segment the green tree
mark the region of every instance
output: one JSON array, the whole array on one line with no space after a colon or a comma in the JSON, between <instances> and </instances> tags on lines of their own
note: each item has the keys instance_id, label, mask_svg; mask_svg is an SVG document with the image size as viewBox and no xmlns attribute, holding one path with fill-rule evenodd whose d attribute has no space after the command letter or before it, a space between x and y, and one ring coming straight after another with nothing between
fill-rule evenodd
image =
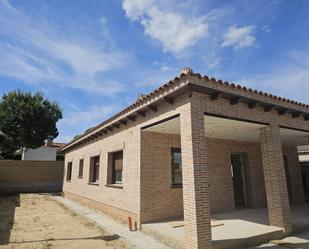
<instances>
[{"instance_id":1,"label":"green tree","mask_svg":"<svg viewBox=\"0 0 309 249\"><path fill-rule=\"evenodd\" d=\"M36 148L44 144L44 142L50 135L54 138L58 136L58 131L56 125L57 121L62 118L62 111L57 103L49 101L50 100L44 98L43 94L39 92L33 95L30 93L24 92L17 90L4 95L3 96L0 102L0 154L5 158L10 158L17 149L32 148Z\"/></svg>"},{"instance_id":2,"label":"green tree","mask_svg":"<svg viewBox=\"0 0 309 249\"><path fill-rule=\"evenodd\" d=\"M78 139L83 135L80 134L76 134L78 135L75 135L71 141L74 141Z\"/></svg>"}]
</instances>

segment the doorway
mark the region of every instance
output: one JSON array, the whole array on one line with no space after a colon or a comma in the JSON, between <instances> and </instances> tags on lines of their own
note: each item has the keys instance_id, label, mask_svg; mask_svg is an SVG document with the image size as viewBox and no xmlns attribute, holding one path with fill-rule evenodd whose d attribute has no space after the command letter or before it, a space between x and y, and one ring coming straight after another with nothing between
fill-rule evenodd
<instances>
[{"instance_id":1,"label":"doorway","mask_svg":"<svg viewBox=\"0 0 309 249\"><path fill-rule=\"evenodd\" d=\"M309 162L302 162L301 164L300 162L302 176L304 191L305 197L305 201L308 202L309 202Z\"/></svg>"},{"instance_id":2,"label":"doorway","mask_svg":"<svg viewBox=\"0 0 309 249\"><path fill-rule=\"evenodd\" d=\"M291 185L291 183L289 171L288 159L287 155L283 155L284 166L285 170L286 180L288 193L289 201L291 204L293 200Z\"/></svg>"},{"instance_id":3,"label":"doorway","mask_svg":"<svg viewBox=\"0 0 309 249\"><path fill-rule=\"evenodd\" d=\"M234 197L235 207L238 208L244 208L248 206L247 194L246 177L246 172L248 161L248 154L246 153L233 153L235 154L231 154L231 167L233 183Z\"/></svg>"}]
</instances>

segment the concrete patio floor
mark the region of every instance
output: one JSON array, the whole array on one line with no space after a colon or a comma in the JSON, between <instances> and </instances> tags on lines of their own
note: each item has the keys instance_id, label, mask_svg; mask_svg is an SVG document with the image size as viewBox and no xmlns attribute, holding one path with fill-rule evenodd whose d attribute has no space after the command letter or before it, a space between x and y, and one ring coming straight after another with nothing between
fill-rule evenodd
<instances>
[{"instance_id":1,"label":"concrete patio floor","mask_svg":"<svg viewBox=\"0 0 309 249\"><path fill-rule=\"evenodd\" d=\"M212 215L212 219L211 223L212 227L212 235L214 248L222 248L226 249L235 248L244 248L263 244L271 240L283 238L284 234L282 229L277 227L267 225L268 223L267 208L262 208L260 209L243 209L230 212ZM167 220L159 222L146 224L142 224L142 231L147 234L151 235L173 248L184 248L183 244L184 234L184 224L183 219L177 219L173 220ZM292 219L294 231L298 232L309 229L309 204L302 204L300 205L296 205L291 208L292 212Z\"/></svg>"},{"instance_id":2,"label":"concrete patio floor","mask_svg":"<svg viewBox=\"0 0 309 249\"><path fill-rule=\"evenodd\" d=\"M249 249L257 249L261 248L270 249L287 249L291 248L296 249L308 249L309 247L309 232L308 230L297 234L298 235L287 237L281 240L277 240L273 241L270 243L264 244L256 247L252 247Z\"/></svg>"}]
</instances>

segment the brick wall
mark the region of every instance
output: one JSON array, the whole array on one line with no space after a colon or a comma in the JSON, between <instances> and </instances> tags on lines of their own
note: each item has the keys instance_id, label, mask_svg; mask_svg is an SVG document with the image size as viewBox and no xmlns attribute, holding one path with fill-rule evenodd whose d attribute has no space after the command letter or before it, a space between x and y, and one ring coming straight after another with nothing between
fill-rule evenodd
<instances>
[{"instance_id":1,"label":"brick wall","mask_svg":"<svg viewBox=\"0 0 309 249\"><path fill-rule=\"evenodd\" d=\"M248 185L247 187L248 207L253 208L264 207L266 204L266 200L264 180L261 155L259 144L255 143L232 141L206 138L206 143L207 163L209 166L209 171L210 191L211 201L210 206L213 213L234 209L234 198L233 185L231 171L231 153L248 153L248 168L246 169L247 181Z\"/></svg>"},{"instance_id":2,"label":"brick wall","mask_svg":"<svg viewBox=\"0 0 309 249\"><path fill-rule=\"evenodd\" d=\"M264 177L260 145L259 143L255 143L232 141L206 138L206 158L209 171L210 195L210 207L212 213L222 212L234 209L234 198L230 157L232 153L247 153L249 162L246 171L247 178L248 206L250 208L267 207ZM147 182L143 189L142 195L143 203L142 209L144 222L148 222L170 218L183 216L183 207L182 188L172 188L171 183L171 148L175 147L180 149L180 135L175 135L143 131L142 136L143 151L142 158L143 162L144 178ZM290 172L290 180L293 184L294 198L294 202L303 202L304 198L300 172L300 168L297 162L297 153L293 147L284 147L284 151L288 158L288 168Z\"/></svg>"},{"instance_id":3,"label":"brick wall","mask_svg":"<svg viewBox=\"0 0 309 249\"><path fill-rule=\"evenodd\" d=\"M69 162L72 162L72 173L71 180L69 181L64 180L63 190L65 194L69 198L73 196L79 195L81 200L87 204L91 203L95 206L99 203L103 203L104 205L110 207L105 209L107 213L113 216L114 212L113 209L126 210L128 215L125 219L133 214L137 218L139 211L139 178L138 178L140 166L140 132L136 127L132 127L116 134L108 137L66 154L65 159L65 176L66 174L67 166ZM109 184L110 183L108 171L108 153L123 150L123 166L122 179L123 183L121 187L117 187ZM98 184L93 184L89 183L90 165L90 158L96 156L100 156L100 161L99 180ZM84 160L83 169L83 179L78 178L79 163L80 158ZM123 220L121 215L119 218Z\"/></svg>"},{"instance_id":4,"label":"brick wall","mask_svg":"<svg viewBox=\"0 0 309 249\"><path fill-rule=\"evenodd\" d=\"M183 215L183 209L182 188L176 188L172 187L171 172L171 148L180 148L180 136L178 135L165 134L145 131L146 132L142 132L143 146L142 161L143 173L143 177L146 183L143 187L142 196L143 201L141 209L143 216L143 220L148 222L165 218L169 218L178 217Z\"/></svg>"},{"instance_id":5,"label":"brick wall","mask_svg":"<svg viewBox=\"0 0 309 249\"><path fill-rule=\"evenodd\" d=\"M72 177L71 181L64 180L63 190L68 198L74 194L79 196L83 199L86 198L95 202L99 202L119 210L126 210L131 217L133 213L138 216L138 224L140 219L142 203L143 201L141 198L144 187L150 183L145 176L144 178L141 157L142 157L141 148L144 148L141 144L141 128L149 124L174 115L178 113L178 107L188 100L185 97L181 96L176 99L174 104L164 103L158 107L158 112L148 112L145 117L141 116L136 116L134 121L128 120L127 125L123 125L108 132L103 138L99 137L94 141L83 145L73 150L66 152L65 157L65 175L68 162L72 162ZM112 186L106 186L108 182L108 153L123 149L123 188L115 188ZM92 185L88 183L89 175L90 157L100 155L100 176L99 185ZM79 159L84 159L84 176L82 180L78 178ZM114 212L109 213L110 208L105 211L112 216Z\"/></svg>"},{"instance_id":6,"label":"brick wall","mask_svg":"<svg viewBox=\"0 0 309 249\"><path fill-rule=\"evenodd\" d=\"M130 216L135 223L138 219L138 215L136 213L132 213L126 210L119 208L113 207L115 206L110 205L90 199L86 197L83 197L77 194L74 194L69 192L65 192L64 195L67 198L71 199L89 207L98 211L100 211L106 214L108 214L112 217L125 223L128 219ZM133 226L135 225L134 223Z\"/></svg>"},{"instance_id":7,"label":"brick wall","mask_svg":"<svg viewBox=\"0 0 309 249\"><path fill-rule=\"evenodd\" d=\"M297 147L295 146L284 146L283 149L283 154L287 156L288 166L288 174L290 186L291 195L291 199L290 202L295 203L300 203L304 202L305 198L303 184L302 180L300 164L299 163Z\"/></svg>"},{"instance_id":8,"label":"brick wall","mask_svg":"<svg viewBox=\"0 0 309 249\"><path fill-rule=\"evenodd\" d=\"M92 142L86 142L77 148L66 153L66 163L73 161L72 181L64 183L64 192L71 193L117 208L126 210L131 213L143 216L141 220L152 220L181 215L182 211L182 189L170 189L170 171L168 167L170 160L163 164L163 168L159 168L163 159L170 157L170 150L161 154L155 151L168 147L165 145L159 146L160 139L167 140L159 136L153 139L157 142L142 139L141 128L145 126L180 113L182 107L192 100L186 95L181 95L176 98L173 105L164 102L159 105L157 112L147 111L145 117L137 115L135 121L129 121L126 126L122 125ZM248 152L249 158L250 196L250 207L261 207L266 205L263 171L259 144L232 142L225 142L228 144L222 144L214 140L206 139L207 147L206 151L207 155L206 160L209 160L211 211L216 212L232 209L234 204L231 178L230 173L230 152ZM306 128L307 123L300 118L302 117L292 119L288 114L279 116L275 111L265 112L261 106L250 110L244 102L231 107L230 101L226 99L219 99L211 102L210 96L193 92L194 98L198 99L201 110L211 113L262 122L270 122L275 119L279 124L302 128ZM124 152L123 189L118 189L107 186L107 157L108 153L122 148ZM89 174L89 166L90 156L100 155L101 159L99 186L88 184ZM84 157L84 179L78 179L78 161ZM158 174L161 170L166 173L160 181L152 181L152 177L158 180ZM170 138L171 144L178 145L180 139ZM154 156L160 159L157 164L153 160ZM149 152L152 145L156 150L152 149L153 155ZM154 194L155 190L154 186L158 186L158 192ZM143 211L152 209L150 214ZM166 207L174 207L168 211Z\"/></svg>"},{"instance_id":9,"label":"brick wall","mask_svg":"<svg viewBox=\"0 0 309 249\"><path fill-rule=\"evenodd\" d=\"M183 209L182 188L173 188L171 185L171 147L180 148L180 135L175 135L143 131L142 136L143 152L142 156L144 173L143 177L146 179L148 184L144 186L142 194L143 204L142 208L143 216L143 221L148 222L168 218L179 217L183 215ZM237 153L241 152L248 153L249 161L248 177L250 182L250 189L248 189L249 207L255 208L266 206L266 198L260 148L259 144L206 138L206 158L209 171L210 195L210 204L211 212L215 213L234 209L234 198L230 159L231 153Z\"/></svg>"},{"instance_id":10,"label":"brick wall","mask_svg":"<svg viewBox=\"0 0 309 249\"><path fill-rule=\"evenodd\" d=\"M278 111L274 109L268 112L264 111L263 107L258 107L251 109L249 109L247 104L241 102L235 105L231 105L230 100L220 98L214 101L212 101L210 96L200 93L194 93L194 97L197 98L200 104L204 111L212 114L225 116L234 118L266 123L271 124L275 124L278 126L284 126L292 128L309 130L308 125L308 121L305 121L302 116L296 118L292 118L290 114L278 115ZM288 151L288 160L290 165L289 170L291 173L292 182L294 187L295 196L297 196L295 202L302 202L301 194L302 188L302 183L300 178L299 169L296 157L297 157L297 152L295 151L295 147L288 146L285 151ZM255 193L254 201L255 199L257 203L252 205L257 207L262 205L265 201L265 196ZM263 175L263 170L259 167L252 167L252 170L258 170L261 174L256 173L252 173L252 176L259 175ZM260 185L261 179L252 179L252 181L256 181L254 185L258 188L262 188L265 186ZM217 88L220 89L225 89L225 85ZM249 96L252 95L249 93L245 93ZM250 160L255 164L254 159ZM212 86L211 81L208 86ZM259 196L263 199L258 200ZM276 102L274 99L273 101L274 105ZM194 83L202 83L198 81ZM236 88L234 92L238 91Z\"/></svg>"},{"instance_id":11,"label":"brick wall","mask_svg":"<svg viewBox=\"0 0 309 249\"><path fill-rule=\"evenodd\" d=\"M144 176L149 184L143 189L142 197L145 201L142 210L144 213L144 221L150 222L151 221L182 216L183 211L182 188L173 188L171 185L171 155L170 151L172 147L180 148L180 135L175 135L143 131L142 135L143 141L143 162ZM249 166L247 174L250 184L250 188L248 189L249 207L255 208L266 206L266 199L260 145L255 143L248 143L206 138L206 158L209 171L210 195L210 205L212 213L221 212L234 209L234 198L230 157L232 153L244 152L248 153L249 161Z\"/></svg>"},{"instance_id":12,"label":"brick wall","mask_svg":"<svg viewBox=\"0 0 309 249\"><path fill-rule=\"evenodd\" d=\"M8 193L31 192L49 192L60 191L62 190L64 161L28 161L6 160L0 160L0 193L8 194Z\"/></svg>"},{"instance_id":13,"label":"brick wall","mask_svg":"<svg viewBox=\"0 0 309 249\"><path fill-rule=\"evenodd\" d=\"M180 136L176 135L142 131L142 149L143 153L141 155L144 185L141 194L142 203L141 207L141 211L143 218L142 222L150 222L168 218L179 217L183 215L183 196L182 188L173 188L171 185L171 148L181 148ZM230 154L242 152L248 153L249 165L248 163L247 175L249 184L248 189L248 207L253 208L266 207L266 197L260 145L256 143L240 142L206 138L206 158L209 169L210 197L210 207L212 213L222 212L234 209L233 183L232 183ZM108 148L105 143L105 152L101 151L101 174L104 176L99 186L88 185L88 180L89 170L85 164L89 164L90 156L82 155L85 159L84 164L84 179L77 179L78 169L78 158L72 158L73 162L72 182L65 182L65 186L64 191L68 193L67 197L71 197L70 193L74 193L95 201L93 205L97 208L97 202L101 202L102 206L101 210L108 212L115 217L116 211L109 207L119 208L119 216L123 216L121 213L123 208L128 210L128 216L137 215L139 210L133 211L127 208L128 202L137 200L136 198L126 198L136 192L128 193L127 187L124 189L113 189L105 186L106 176L104 172L107 171L107 157L108 152L113 150ZM299 170L294 160L296 152L288 147L284 147L289 161L289 168L291 172ZM297 174L293 173L291 181L297 186L301 180L301 176ZM128 166L129 162L124 161L125 169L124 174L130 174ZM124 185L128 186L135 182L124 178ZM79 200L87 204L91 203L81 198ZM300 195L302 189L294 188ZM116 146L114 151L120 148ZM93 194L89 191L92 191L98 194ZM117 203L118 199L122 205ZM130 155L135 160L133 154ZM107 204L108 208L104 208ZM124 216L123 220L127 218Z\"/></svg>"}]
</instances>

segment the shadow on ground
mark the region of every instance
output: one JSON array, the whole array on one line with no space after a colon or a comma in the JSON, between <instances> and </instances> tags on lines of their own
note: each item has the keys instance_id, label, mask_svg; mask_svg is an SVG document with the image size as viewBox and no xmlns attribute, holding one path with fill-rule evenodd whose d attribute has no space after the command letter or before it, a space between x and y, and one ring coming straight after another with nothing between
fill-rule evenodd
<instances>
[{"instance_id":1,"label":"shadow on ground","mask_svg":"<svg viewBox=\"0 0 309 249\"><path fill-rule=\"evenodd\" d=\"M73 241L80 240L97 240L112 241L117 240L121 237L119 235L115 234L111 235L105 236L100 235L100 236L89 237L75 238L77 237L71 238L65 238L53 239L35 240L25 241L25 240L18 242L9 242L12 244L20 244L29 243L40 242L57 241L64 241L75 240Z\"/></svg>"},{"instance_id":2,"label":"shadow on ground","mask_svg":"<svg viewBox=\"0 0 309 249\"><path fill-rule=\"evenodd\" d=\"M13 226L14 222L14 220L15 208L20 206L20 196L18 195L1 195L0 198L0 245L4 245L8 244L10 240L11 230Z\"/></svg>"},{"instance_id":3,"label":"shadow on ground","mask_svg":"<svg viewBox=\"0 0 309 249\"><path fill-rule=\"evenodd\" d=\"M286 248L297 249L308 249L309 247L309 243L285 243L287 244L279 245Z\"/></svg>"},{"instance_id":4,"label":"shadow on ground","mask_svg":"<svg viewBox=\"0 0 309 249\"><path fill-rule=\"evenodd\" d=\"M279 241L279 243L274 243L281 247L285 248L298 249L308 249L309 247L309 242L297 241L289 241L292 239L288 238L286 239L282 239L284 240ZM307 236L303 236L299 234L297 235L295 235L294 238L301 239L309 240L308 239L308 234ZM277 248L279 247L274 247Z\"/></svg>"}]
</instances>

